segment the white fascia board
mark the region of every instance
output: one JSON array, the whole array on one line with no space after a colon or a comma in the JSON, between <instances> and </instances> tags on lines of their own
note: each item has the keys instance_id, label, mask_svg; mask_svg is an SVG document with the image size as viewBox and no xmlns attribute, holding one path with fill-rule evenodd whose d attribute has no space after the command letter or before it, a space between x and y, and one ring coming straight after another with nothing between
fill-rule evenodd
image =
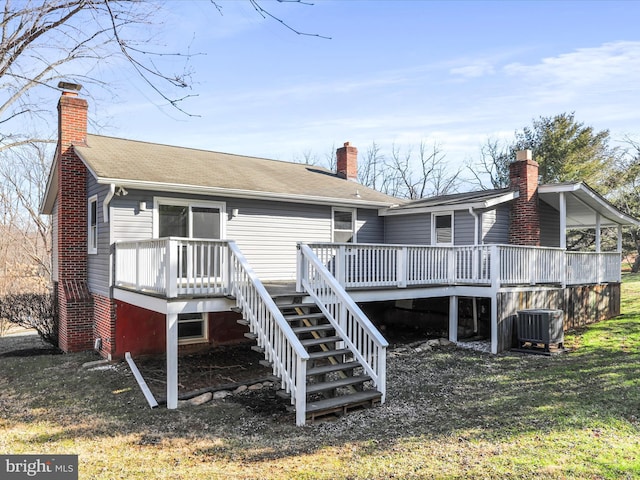
<instances>
[{"instance_id":1,"label":"white fascia board","mask_svg":"<svg viewBox=\"0 0 640 480\"><path fill-rule=\"evenodd\" d=\"M48 177L44 196L38 210L43 214L52 214L53 208L57 195L58 184L57 165L58 151L56 146L54 157Z\"/></svg>"},{"instance_id":2,"label":"white fascia board","mask_svg":"<svg viewBox=\"0 0 640 480\"><path fill-rule=\"evenodd\" d=\"M572 192L582 192L587 195L590 199L594 201L603 209L607 212L606 219L610 221L600 225L611 226L621 224L640 226L640 221L632 217L625 214L612 205L589 187L581 182L573 184L566 184L554 185L552 184L539 186L539 194L549 193ZM585 202L576 196L577 201ZM618 219L619 222L612 221L612 218ZM594 208L588 205L589 208Z\"/></svg>"},{"instance_id":3,"label":"white fascia board","mask_svg":"<svg viewBox=\"0 0 640 480\"><path fill-rule=\"evenodd\" d=\"M509 192L505 194L485 201L477 202L470 202L451 205L440 205L428 207L405 208L399 209L394 207L381 209L378 214L382 216L403 215L425 213L434 213L456 211L468 211L471 207L473 210L490 208L500 204L508 202L519 196L518 192Z\"/></svg>"},{"instance_id":4,"label":"white fascia board","mask_svg":"<svg viewBox=\"0 0 640 480\"><path fill-rule=\"evenodd\" d=\"M266 200L312 204L316 204L338 206L350 206L364 208L374 208L389 207L391 204L384 202L370 202L363 200L352 200L333 197L325 197L301 195L274 193L276 192L263 192L247 190L177 184L160 183L143 181L137 181L109 178L97 178L98 184L109 184L113 183L128 189L147 190L166 192L215 196Z\"/></svg>"},{"instance_id":5,"label":"white fascia board","mask_svg":"<svg viewBox=\"0 0 640 480\"><path fill-rule=\"evenodd\" d=\"M493 198L488 200L484 202L484 208L488 208L504 203L511 201L519 197L519 191L512 191L504 194L498 197Z\"/></svg>"}]
</instances>

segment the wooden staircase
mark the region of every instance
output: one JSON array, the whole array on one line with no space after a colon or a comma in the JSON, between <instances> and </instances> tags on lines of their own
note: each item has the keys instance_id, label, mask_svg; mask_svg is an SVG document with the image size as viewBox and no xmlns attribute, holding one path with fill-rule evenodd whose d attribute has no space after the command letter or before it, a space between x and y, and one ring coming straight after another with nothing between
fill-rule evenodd
<instances>
[{"instance_id":1,"label":"wooden staircase","mask_svg":"<svg viewBox=\"0 0 640 480\"><path fill-rule=\"evenodd\" d=\"M309 355L306 374L306 419L313 421L319 417L330 414L346 414L350 409L373 406L380 403L382 395L374 386L371 377L365 373L363 367L354 357L349 349L344 347L344 340L314 303L303 303L299 294L279 294L273 296L274 301ZM282 397L288 398L288 393L281 391ZM259 351L263 349L255 347Z\"/></svg>"}]
</instances>

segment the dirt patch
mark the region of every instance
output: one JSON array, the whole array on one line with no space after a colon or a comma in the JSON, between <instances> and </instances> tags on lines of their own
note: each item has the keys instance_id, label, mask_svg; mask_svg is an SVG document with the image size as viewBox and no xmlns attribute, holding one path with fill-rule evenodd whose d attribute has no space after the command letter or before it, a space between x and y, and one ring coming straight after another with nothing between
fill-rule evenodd
<instances>
[{"instance_id":1,"label":"dirt patch","mask_svg":"<svg viewBox=\"0 0 640 480\"><path fill-rule=\"evenodd\" d=\"M259 363L264 357L260 354L252 350L250 344L214 347L210 350L197 353L180 356L178 362L179 397L189 393L209 388L214 389L225 386L230 387L239 384L249 384L253 382L263 380L271 375L272 371ZM135 358L135 362L152 392L159 398L166 396L166 355L155 355Z\"/></svg>"}]
</instances>

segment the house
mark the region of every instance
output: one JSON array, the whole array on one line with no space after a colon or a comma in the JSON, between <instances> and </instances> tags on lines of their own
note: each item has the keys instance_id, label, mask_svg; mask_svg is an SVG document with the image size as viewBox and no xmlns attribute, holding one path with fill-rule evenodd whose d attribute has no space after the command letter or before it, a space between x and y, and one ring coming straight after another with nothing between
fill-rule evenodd
<instances>
[{"instance_id":1,"label":"house","mask_svg":"<svg viewBox=\"0 0 640 480\"><path fill-rule=\"evenodd\" d=\"M298 425L319 414L385 401L386 341L360 306L373 301L406 302L413 299L449 298L449 339L457 342L459 298L488 299L488 330L494 354L511 346L511 316L522 307L565 309L569 323L589 295L601 295L590 316L604 319L619 310L620 235L617 252L600 252L600 228L636 224L583 184L537 185L537 165L525 151L512 166L512 188L405 202L357 184L357 149L348 143L337 150L336 172L313 166L87 134L87 102L66 84L58 104L60 136L41 211L53 217L53 273L60 318L60 347L67 352L95 349L106 358L167 351L167 408L176 408L178 350L233 342L248 337L255 340L295 408ZM565 231L577 226L597 228L597 249L588 255L565 252Z\"/></svg>"}]
</instances>

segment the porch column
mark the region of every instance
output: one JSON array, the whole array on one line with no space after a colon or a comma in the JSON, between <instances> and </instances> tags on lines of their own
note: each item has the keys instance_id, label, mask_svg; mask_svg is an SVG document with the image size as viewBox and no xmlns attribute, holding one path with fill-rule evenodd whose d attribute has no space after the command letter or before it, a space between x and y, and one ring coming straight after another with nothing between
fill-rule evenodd
<instances>
[{"instance_id":1,"label":"porch column","mask_svg":"<svg viewBox=\"0 0 640 480\"><path fill-rule=\"evenodd\" d=\"M174 313L168 313L166 316L166 340L167 374L167 409L176 409L178 400L178 315Z\"/></svg>"},{"instance_id":2,"label":"porch column","mask_svg":"<svg viewBox=\"0 0 640 480\"><path fill-rule=\"evenodd\" d=\"M622 225L619 224L617 227L617 249L618 253L622 253Z\"/></svg>"},{"instance_id":3,"label":"porch column","mask_svg":"<svg viewBox=\"0 0 640 480\"><path fill-rule=\"evenodd\" d=\"M560 220L560 248L566 251L566 198L564 192L560 192L559 195Z\"/></svg>"},{"instance_id":4,"label":"porch column","mask_svg":"<svg viewBox=\"0 0 640 480\"><path fill-rule=\"evenodd\" d=\"M599 212L596 212L596 224L595 228L596 232L595 231L596 239L595 237L596 247L596 253L601 253L601 216Z\"/></svg>"},{"instance_id":5,"label":"porch column","mask_svg":"<svg viewBox=\"0 0 640 480\"><path fill-rule=\"evenodd\" d=\"M454 342L458 341L458 296L451 296L449 304L449 341Z\"/></svg>"}]
</instances>

